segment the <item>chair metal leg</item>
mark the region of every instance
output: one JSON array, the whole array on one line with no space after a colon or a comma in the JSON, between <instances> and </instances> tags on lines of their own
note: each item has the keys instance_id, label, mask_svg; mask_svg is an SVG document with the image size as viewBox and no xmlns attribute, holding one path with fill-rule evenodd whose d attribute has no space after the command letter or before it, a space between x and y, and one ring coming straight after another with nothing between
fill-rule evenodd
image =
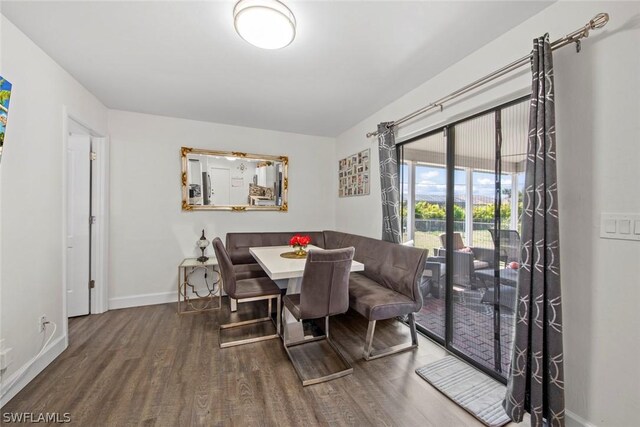
<instances>
[{"instance_id":1,"label":"chair metal leg","mask_svg":"<svg viewBox=\"0 0 640 427\"><path fill-rule=\"evenodd\" d=\"M418 347L418 343L417 332L415 324L415 318L414 313L410 313L408 318L411 337L411 344L401 344L389 347L385 349L377 351L373 350L373 340L376 321L369 321L365 343L364 358L367 361L413 349Z\"/></svg>"},{"instance_id":2,"label":"chair metal leg","mask_svg":"<svg viewBox=\"0 0 640 427\"><path fill-rule=\"evenodd\" d=\"M329 316L325 316L325 336L328 338L326 339L330 339L329 332Z\"/></svg>"},{"instance_id":3,"label":"chair metal leg","mask_svg":"<svg viewBox=\"0 0 640 427\"><path fill-rule=\"evenodd\" d=\"M287 354L293 365L295 370L301 381L303 386L307 386L324 382L339 378L353 373L353 368L349 362L345 358L335 344L329 338L329 316L325 316L325 335L306 339L292 343L287 344L286 341L284 347ZM345 368L345 369L318 377L305 379L302 370L297 361L291 353L290 348L293 347L302 345L321 340L326 340L335 354L338 356Z\"/></svg>"},{"instance_id":4,"label":"chair metal leg","mask_svg":"<svg viewBox=\"0 0 640 427\"><path fill-rule=\"evenodd\" d=\"M277 315L276 326L276 333L274 334L266 335L244 339L240 339L223 343L221 340L221 334L223 329L227 329L270 321L273 322L270 311L266 317L236 322L220 325L219 330L219 344L220 348L224 348L246 344L272 339L281 337L279 331L280 317ZM277 298L277 303L280 307L280 295L276 296L248 298L243 300L238 300L238 302L260 301L261 300L267 299L268 301L269 308L271 308L271 303L273 298Z\"/></svg>"},{"instance_id":5,"label":"chair metal leg","mask_svg":"<svg viewBox=\"0 0 640 427\"><path fill-rule=\"evenodd\" d=\"M276 305L277 305L276 322L276 326L278 335L282 336L282 326L281 328L282 322L282 311L281 307L282 299L281 295L278 295Z\"/></svg>"},{"instance_id":6,"label":"chair metal leg","mask_svg":"<svg viewBox=\"0 0 640 427\"><path fill-rule=\"evenodd\" d=\"M414 313L410 313L408 316L408 320L409 324L412 343L412 345L418 346L418 342L417 331L415 321L415 317Z\"/></svg>"},{"instance_id":7,"label":"chair metal leg","mask_svg":"<svg viewBox=\"0 0 640 427\"><path fill-rule=\"evenodd\" d=\"M288 340L288 329L287 325L283 320L282 327L282 337L285 347ZM280 310L280 315L281 319L285 319L285 315L284 310L286 310L286 308L283 304Z\"/></svg>"},{"instance_id":8,"label":"chair metal leg","mask_svg":"<svg viewBox=\"0 0 640 427\"><path fill-rule=\"evenodd\" d=\"M328 317L326 317L325 326L325 332L323 335L308 337L310 338L304 337L303 339L295 341L290 341L287 333L288 331L287 325L283 325L283 331L284 329L283 338L283 343L285 347L290 347L306 343L323 340L328 338L327 334L328 328ZM284 306L283 311L287 308ZM302 320L298 320L298 322L302 322Z\"/></svg>"},{"instance_id":9,"label":"chair metal leg","mask_svg":"<svg viewBox=\"0 0 640 427\"><path fill-rule=\"evenodd\" d=\"M367 331L365 345L364 358L368 361L371 354L372 354L373 348L373 340L376 322L376 320L371 320L373 321L369 321Z\"/></svg>"}]
</instances>

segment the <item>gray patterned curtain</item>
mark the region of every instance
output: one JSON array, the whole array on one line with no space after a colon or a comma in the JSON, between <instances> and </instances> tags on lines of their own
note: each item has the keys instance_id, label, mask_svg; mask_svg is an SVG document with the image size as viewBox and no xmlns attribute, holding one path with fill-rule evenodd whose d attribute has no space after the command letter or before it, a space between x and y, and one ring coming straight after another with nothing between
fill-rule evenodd
<instances>
[{"instance_id":1,"label":"gray patterned curtain","mask_svg":"<svg viewBox=\"0 0 640 427\"><path fill-rule=\"evenodd\" d=\"M397 154L393 127L387 127L390 123L382 123L378 124L378 135L380 167L381 189L383 220L382 240L397 243L401 243L402 239L400 217L400 205L399 186Z\"/></svg>"},{"instance_id":2,"label":"gray patterned curtain","mask_svg":"<svg viewBox=\"0 0 640 427\"><path fill-rule=\"evenodd\" d=\"M556 150L554 80L551 48L548 34L535 40L532 56L532 83L529 134L523 201L522 240L522 264L519 274L517 319L512 360L504 406L513 421L521 422L525 411L531 412L531 426L542 426L544 418L550 426L564 426L564 388L559 243L558 204L556 172Z\"/></svg>"}]
</instances>

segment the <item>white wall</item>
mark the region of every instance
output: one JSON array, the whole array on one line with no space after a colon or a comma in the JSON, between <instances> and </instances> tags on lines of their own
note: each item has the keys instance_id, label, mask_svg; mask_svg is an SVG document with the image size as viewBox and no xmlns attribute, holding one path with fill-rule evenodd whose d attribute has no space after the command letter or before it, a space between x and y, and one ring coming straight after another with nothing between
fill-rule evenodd
<instances>
[{"instance_id":1,"label":"white wall","mask_svg":"<svg viewBox=\"0 0 640 427\"><path fill-rule=\"evenodd\" d=\"M531 50L533 38L549 31L552 41L581 26L598 12L609 12L612 18L605 30L596 31L584 42L579 55L572 46L554 52L556 87L557 129L563 282L566 404L570 425L589 423L601 426L636 426L640 402L640 370L637 361L640 356L640 243L599 239L599 216L601 212L640 212L640 187L632 184L640 183L640 97L640 3L605 2L599 3L561 2L553 5L479 50L338 137L336 159L372 146L372 165L378 160L375 139L367 140L364 133L375 130L377 122L393 120L429 103L513 60L521 57ZM434 113L400 129L399 140L419 129L427 129L462 113L474 111L497 100L521 95L531 85L528 68L517 75L445 108L444 113ZM372 196L336 199L336 229L379 237L381 232L380 187L378 169L372 168ZM362 221L364 211L371 219Z\"/></svg>"},{"instance_id":2,"label":"white wall","mask_svg":"<svg viewBox=\"0 0 640 427\"><path fill-rule=\"evenodd\" d=\"M292 231L333 229L335 224L335 187L326 185L334 176L335 139L308 136L118 111L109 111L109 127L111 135L111 167L110 304L111 308L176 300L177 267L183 258L197 256L195 244L203 227L209 240L218 235L224 240L226 233L232 231ZM220 150L289 156L289 212L239 212L211 211L185 212L181 211L180 146ZM138 167L141 158L154 160L144 168Z\"/></svg>"},{"instance_id":3,"label":"white wall","mask_svg":"<svg viewBox=\"0 0 640 427\"><path fill-rule=\"evenodd\" d=\"M63 207L64 197L63 174L63 106L94 130L106 134L107 110L103 105L4 17L0 15L0 74L13 84L4 150L0 167L1 240L0 279L0 337L5 340L4 345L12 348L13 362L2 376L2 393L12 380L12 375L36 354L44 341L37 328L39 316L45 315L59 326L50 351L28 372L27 379L32 378L66 346L66 321L63 317ZM21 382L0 403L5 403L25 382Z\"/></svg>"}]
</instances>

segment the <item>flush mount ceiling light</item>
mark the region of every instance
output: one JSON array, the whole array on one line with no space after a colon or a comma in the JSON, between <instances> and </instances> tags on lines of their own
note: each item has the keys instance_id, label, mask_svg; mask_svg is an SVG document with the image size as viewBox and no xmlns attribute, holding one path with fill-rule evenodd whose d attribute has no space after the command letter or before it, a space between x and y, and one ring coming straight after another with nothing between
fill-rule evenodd
<instances>
[{"instance_id":1,"label":"flush mount ceiling light","mask_svg":"<svg viewBox=\"0 0 640 427\"><path fill-rule=\"evenodd\" d=\"M279 49L287 46L292 42L295 37L296 31L296 21L292 12L282 3L276 0L240 0L235 6L233 11L234 19L234 25L237 32L244 40L255 46L265 49Z\"/></svg>"}]
</instances>

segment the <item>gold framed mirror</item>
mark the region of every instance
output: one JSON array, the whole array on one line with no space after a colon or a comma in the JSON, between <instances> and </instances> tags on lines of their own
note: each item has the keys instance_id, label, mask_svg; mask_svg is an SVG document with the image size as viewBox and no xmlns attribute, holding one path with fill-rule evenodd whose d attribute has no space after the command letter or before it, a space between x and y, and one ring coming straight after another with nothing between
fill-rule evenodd
<instances>
[{"instance_id":1,"label":"gold framed mirror","mask_svg":"<svg viewBox=\"0 0 640 427\"><path fill-rule=\"evenodd\" d=\"M182 211L202 210L251 211L288 211L288 157L201 149L186 147L181 147L181 155Z\"/></svg>"}]
</instances>

